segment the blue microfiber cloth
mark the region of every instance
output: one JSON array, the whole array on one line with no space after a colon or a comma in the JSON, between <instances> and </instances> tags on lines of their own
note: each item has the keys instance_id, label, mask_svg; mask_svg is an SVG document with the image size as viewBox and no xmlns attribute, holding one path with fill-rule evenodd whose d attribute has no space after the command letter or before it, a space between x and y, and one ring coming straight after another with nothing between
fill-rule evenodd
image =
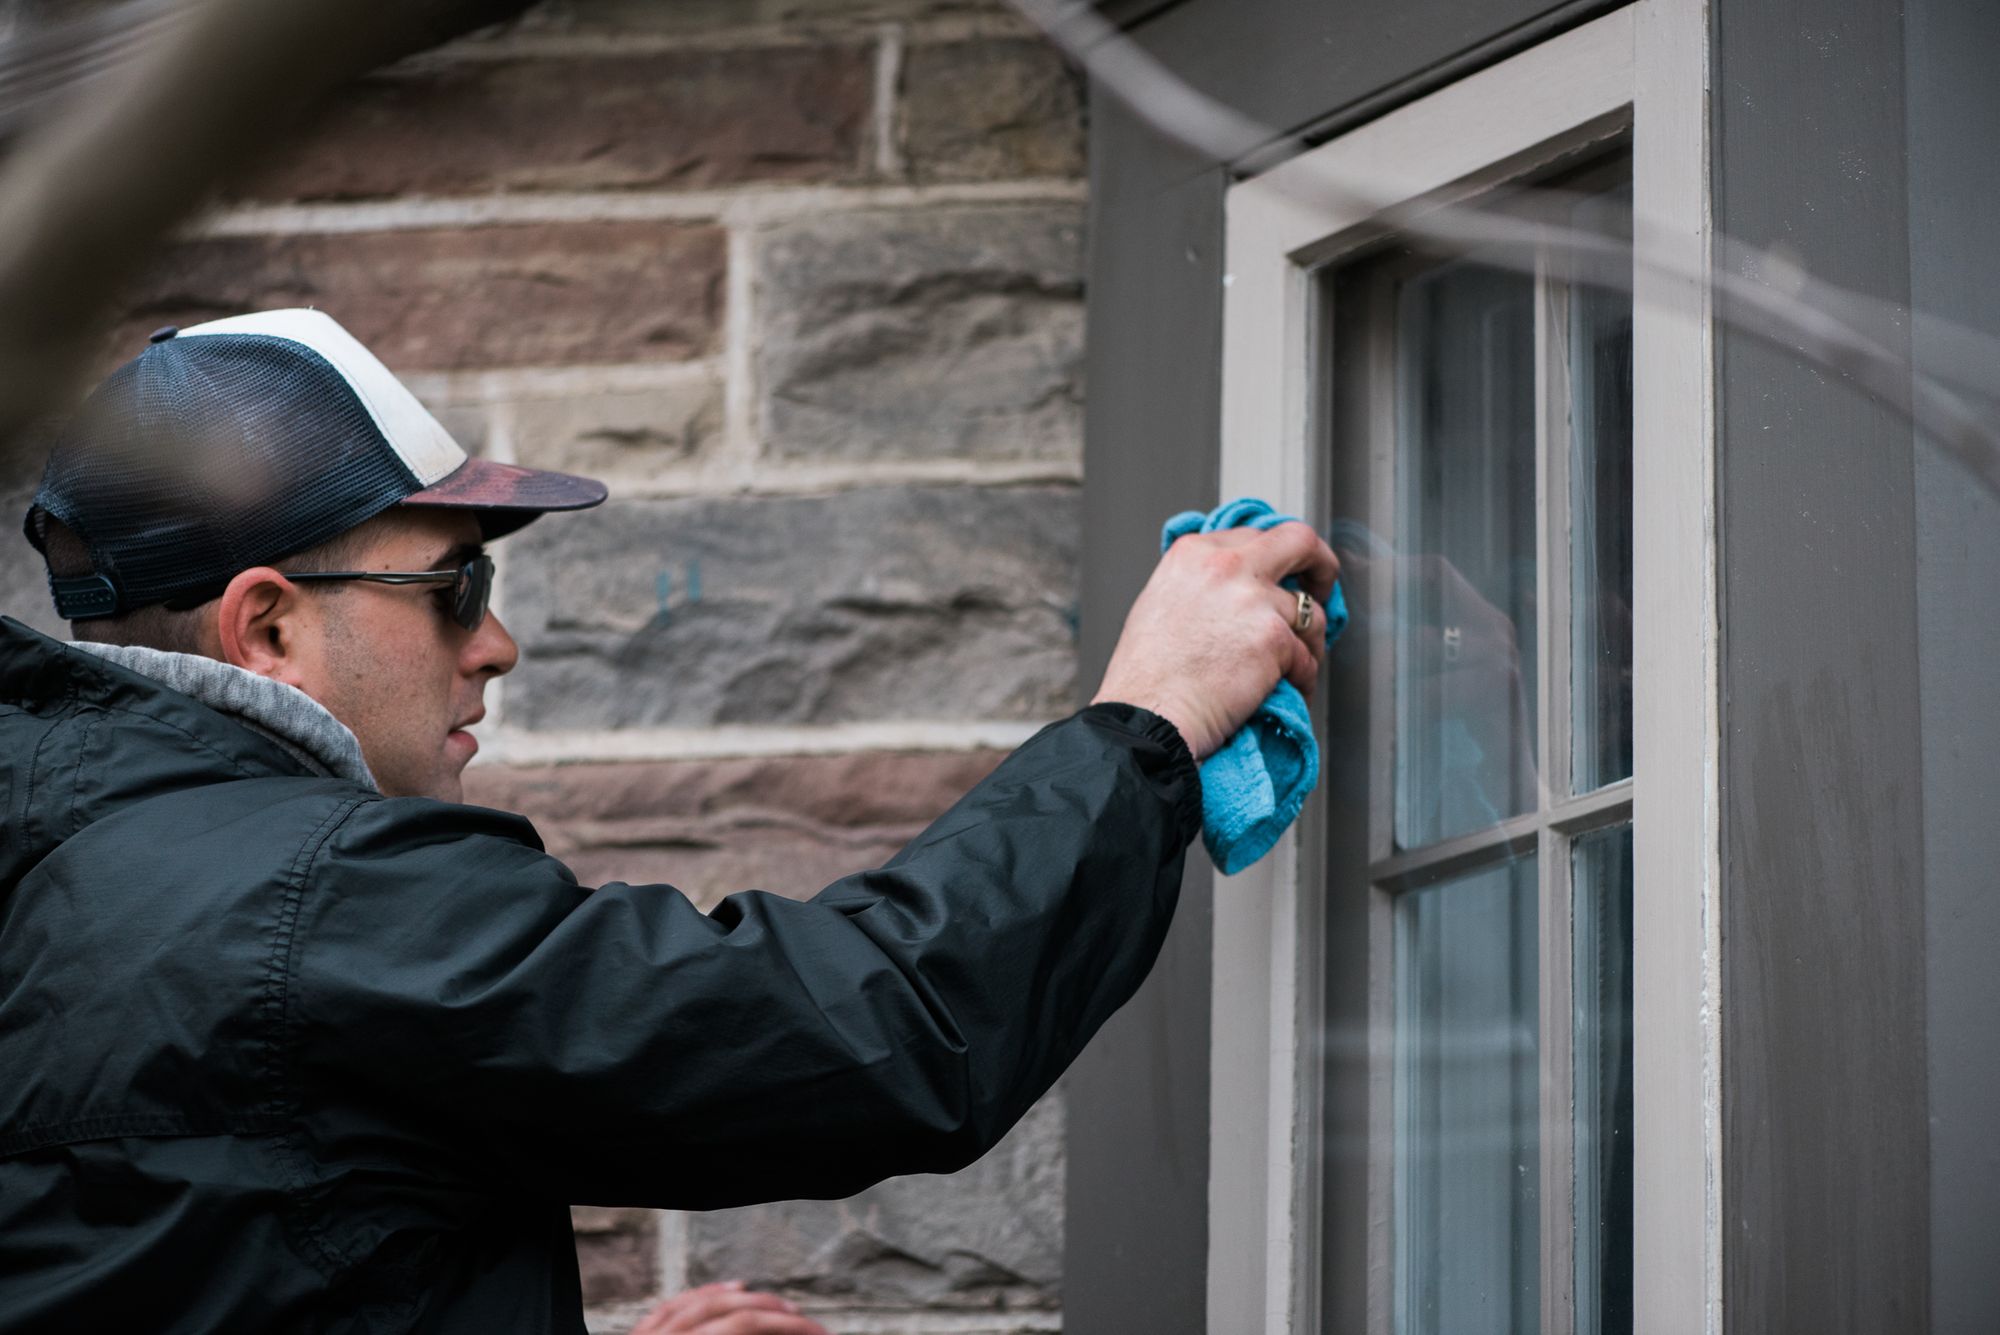
<instances>
[{"instance_id":1,"label":"blue microfiber cloth","mask_svg":"<svg viewBox=\"0 0 2000 1335\"><path fill-rule=\"evenodd\" d=\"M1282 679L1243 727L1200 765L1205 847L1223 874L1234 874L1265 856L1296 818L1319 776L1319 757L1306 702L1296 687ZM1162 527L1162 552L1181 536L1245 526L1263 530L1291 520L1260 499L1244 498L1224 504L1211 512L1187 511L1173 517ZM1331 647L1348 623L1348 610L1338 582L1325 606L1327 647ZM1288 577L1283 586L1296 590L1298 581Z\"/></svg>"}]
</instances>

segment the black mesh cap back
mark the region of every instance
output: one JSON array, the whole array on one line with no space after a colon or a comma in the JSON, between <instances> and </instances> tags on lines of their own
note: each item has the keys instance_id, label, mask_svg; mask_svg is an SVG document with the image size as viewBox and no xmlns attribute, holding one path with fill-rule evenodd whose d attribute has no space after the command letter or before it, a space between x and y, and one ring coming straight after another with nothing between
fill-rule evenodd
<instances>
[{"instance_id":1,"label":"black mesh cap back","mask_svg":"<svg viewBox=\"0 0 2000 1335\"><path fill-rule=\"evenodd\" d=\"M241 570L297 553L349 530L419 489L419 482L390 446L347 381L325 358L303 344L268 334L219 334L168 338L108 376L58 435L25 525L31 541L41 549L44 515L68 526L89 548L94 570L117 596L98 616L216 590Z\"/></svg>"}]
</instances>

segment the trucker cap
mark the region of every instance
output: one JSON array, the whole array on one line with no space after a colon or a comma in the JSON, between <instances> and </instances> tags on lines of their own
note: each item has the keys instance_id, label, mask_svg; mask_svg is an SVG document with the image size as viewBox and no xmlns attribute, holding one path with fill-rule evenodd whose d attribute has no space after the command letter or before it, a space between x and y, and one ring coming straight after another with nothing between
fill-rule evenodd
<instances>
[{"instance_id":1,"label":"trucker cap","mask_svg":"<svg viewBox=\"0 0 2000 1335\"><path fill-rule=\"evenodd\" d=\"M71 529L90 553L91 572L49 580L59 615L68 620L92 619L162 602L190 605L216 595L237 572L322 544L397 504L476 511L487 538L513 531L545 511L587 508L605 500L606 488L595 480L472 458L391 372L336 321L315 309L288 309L225 318L185 329L162 328L140 355L111 373L59 432L24 525L29 540L43 552L49 520Z\"/></svg>"}]
</instances>

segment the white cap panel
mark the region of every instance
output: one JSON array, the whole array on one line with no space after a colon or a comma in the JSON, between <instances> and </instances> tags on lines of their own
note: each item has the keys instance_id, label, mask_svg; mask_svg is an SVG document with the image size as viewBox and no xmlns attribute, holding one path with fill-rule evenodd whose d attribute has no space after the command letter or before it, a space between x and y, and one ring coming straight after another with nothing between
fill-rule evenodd
<instances>
[{"instance_id":1,"label":"white cap panel","mask_svg":"<svg viewBox=\"0 0 2000 1335\"><path fill-rule=\"evenodd\" d=\"M181 330L177 338L217 334L255 334L283 338L309 347L336 368L351 387L394 452L414 474L421 488L430 486L458 469L469 456L415 396L364 346L326 313L304 307L252 313L219 319Z\"/></svg>"}]
</instances>

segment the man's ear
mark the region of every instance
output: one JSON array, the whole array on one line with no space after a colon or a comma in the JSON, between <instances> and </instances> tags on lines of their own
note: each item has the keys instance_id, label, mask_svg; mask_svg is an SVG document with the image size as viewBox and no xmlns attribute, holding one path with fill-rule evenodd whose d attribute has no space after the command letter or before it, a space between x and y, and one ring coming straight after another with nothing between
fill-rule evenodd
<instances>
[{"instance_id":1,"label":"man's ear","mask_svg":"<svg viewBox=\"0 0 2000 1335\"><path fill-rule=\"evenodd\" d=\"M300 657L302 622L305 610L300 589L273 567L255 567L236 574L218 600L218 617L215 627L222 661L294 686L300 685L303 665Z\"/></svg>"}]
</instances>

